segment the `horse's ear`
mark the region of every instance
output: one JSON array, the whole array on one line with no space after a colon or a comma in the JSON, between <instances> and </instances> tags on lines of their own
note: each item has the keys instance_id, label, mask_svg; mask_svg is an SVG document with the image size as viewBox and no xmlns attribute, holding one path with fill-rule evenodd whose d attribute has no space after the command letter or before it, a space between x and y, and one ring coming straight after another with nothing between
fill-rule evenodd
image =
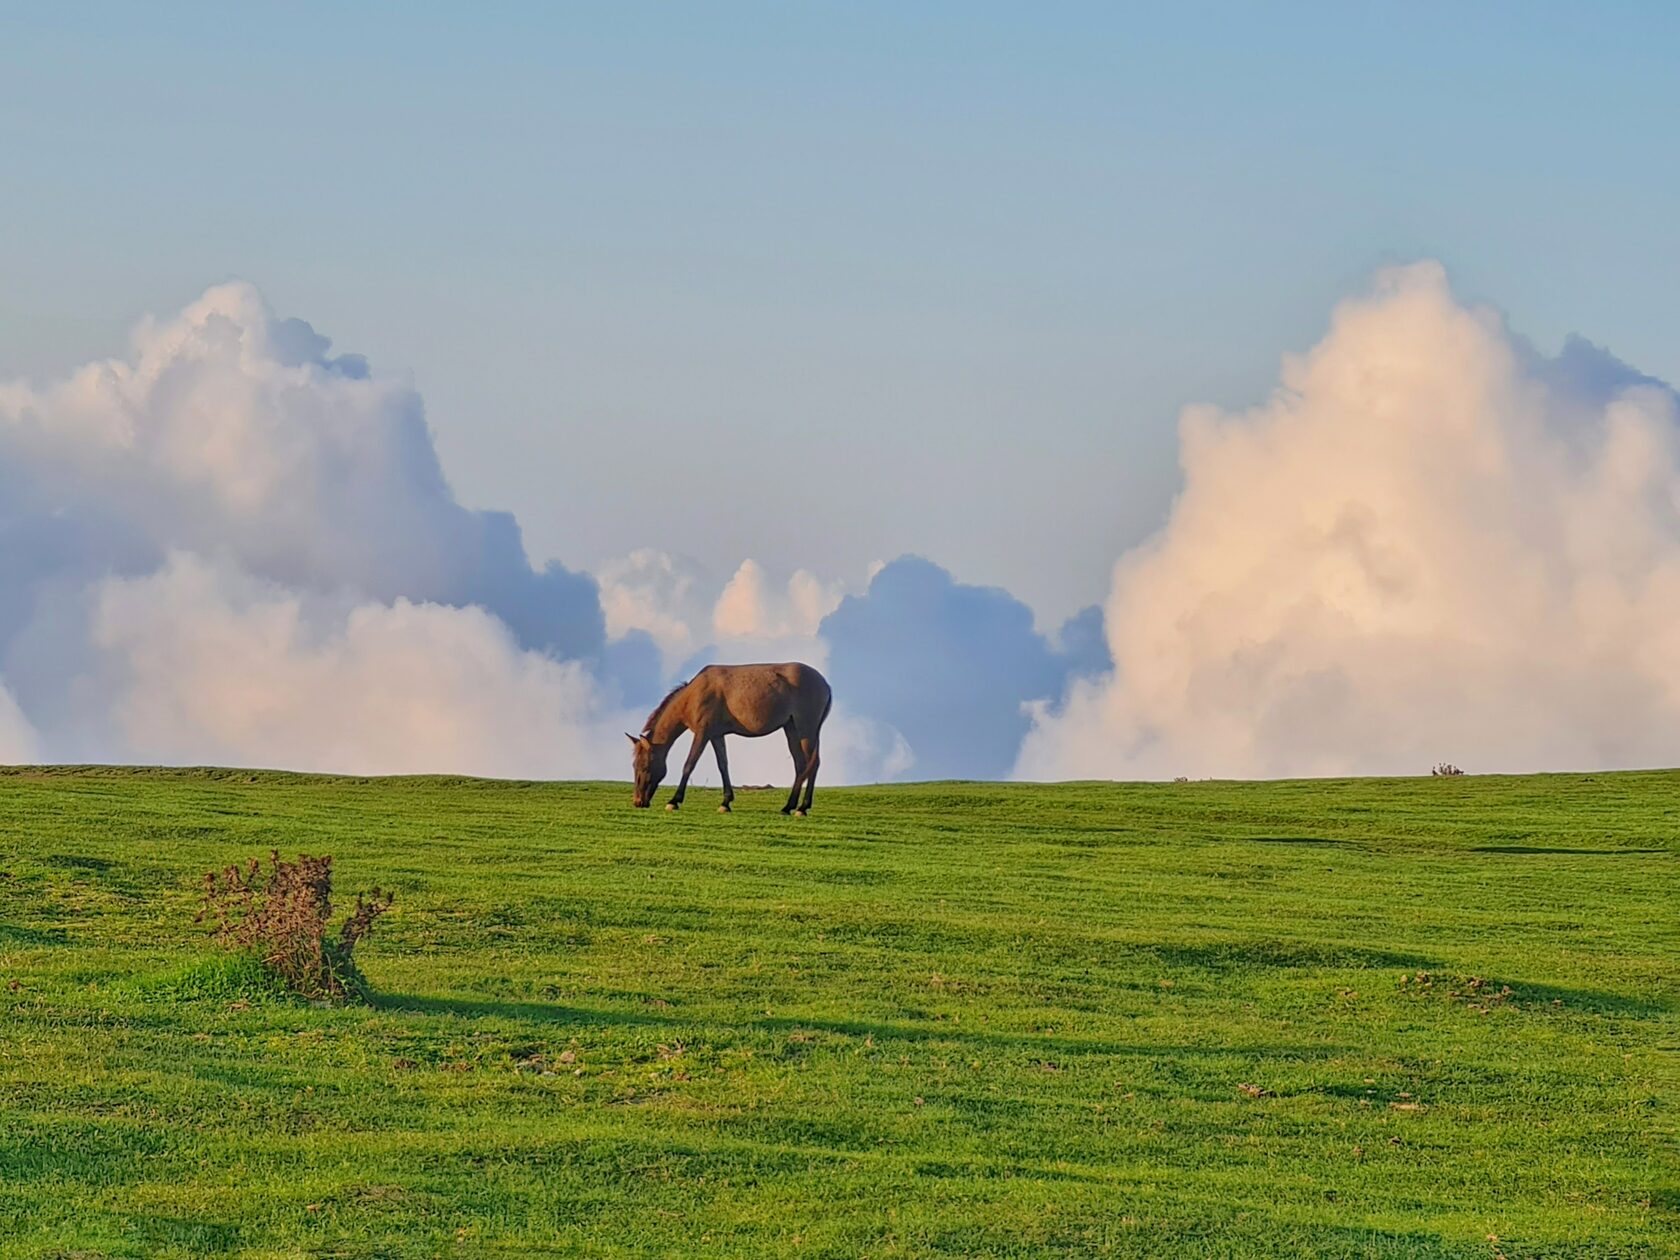
<instances>
[{"instance_id":1,"label":"horse's ear","mask_svg":"<svg viewBox=\"0 0 1680 1260\"><path fill-rule=\"evenodd\" d=\"M627 738L633 745L639 743L638 737L627 732L625 732Z\"/></svg>"}]
</instances>

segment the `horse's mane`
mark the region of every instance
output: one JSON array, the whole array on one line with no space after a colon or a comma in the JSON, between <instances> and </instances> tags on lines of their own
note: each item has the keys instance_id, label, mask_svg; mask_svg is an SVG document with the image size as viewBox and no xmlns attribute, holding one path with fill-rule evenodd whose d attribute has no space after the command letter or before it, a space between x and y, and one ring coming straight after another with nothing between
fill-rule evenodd
<instances>
[{"instance_id":1,"label":"horse's mane","mask_svg":"<svg viewBox=\"0 0 1680 1260\"><path fill-rule=\"evenodd\" d=\"M649 715L644 724L643 734L648 736L652 732L658 719L676 695L688 685L688 679L678 683L666 694Z\"/></svg>"}]
</instances>

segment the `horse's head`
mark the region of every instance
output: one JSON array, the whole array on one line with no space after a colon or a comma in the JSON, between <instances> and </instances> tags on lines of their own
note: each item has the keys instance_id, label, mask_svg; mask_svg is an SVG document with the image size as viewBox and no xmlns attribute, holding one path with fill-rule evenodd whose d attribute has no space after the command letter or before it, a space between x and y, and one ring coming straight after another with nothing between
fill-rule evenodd
<instances>
[{"instance_id":1,"label":"horse's head","mask_svg":"<svg viewBox=\"0 0 1680 1260\"><path fill-rule=\"evenodd\" d=\"M652 798L667 772L667 748L655 745L647 735L637 736L626 733L633 746L634 807L645 808L651 804Z\"/></svg>"}]
</instances>

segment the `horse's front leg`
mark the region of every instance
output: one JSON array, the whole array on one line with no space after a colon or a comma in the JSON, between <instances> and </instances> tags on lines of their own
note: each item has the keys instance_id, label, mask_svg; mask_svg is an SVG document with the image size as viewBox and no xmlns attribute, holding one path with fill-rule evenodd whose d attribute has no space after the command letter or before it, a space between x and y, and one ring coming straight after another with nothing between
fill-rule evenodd
<instances>
[{"instance_id":1,"label":"horse's front leg","mask_svg":"<svg viewBox=\"0 0 1680 1260\"><path fill-rule=\"evenodd\" d=\"M699 731L692 734L692 743L684 765L678 786L667 806L667 810L675 810L681 807L689 780L708 742Z\"/></svg>"}]
</instances>

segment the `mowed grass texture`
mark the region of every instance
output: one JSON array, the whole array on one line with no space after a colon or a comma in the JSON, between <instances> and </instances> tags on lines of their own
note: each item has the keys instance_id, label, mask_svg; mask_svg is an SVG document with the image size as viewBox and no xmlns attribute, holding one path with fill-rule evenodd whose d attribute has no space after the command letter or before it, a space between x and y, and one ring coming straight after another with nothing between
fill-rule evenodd
<instances>
[{"instance_id":1,"label":"mowed grass texture","mask_svg":"<svg viewBox=\"0 0 1680 1260\"><path fill-rule=\"evenodd\" d=\"M964 1256L1593 1257L1674 1255L1679 1246L1680 774L1030 787L964 784L820 791L810 819L780 817L780 792L743 792L732 817L714 814L717 792L692 792L685 813L631 811L626 786L100 769L0 773L0 1256ZM327 1010L290 1002L210 951L192 921L202 872L270 849L333 854L340 897L379 883L398 900L358 955L378 1004Z\"/></svg>"}]
</instances>

